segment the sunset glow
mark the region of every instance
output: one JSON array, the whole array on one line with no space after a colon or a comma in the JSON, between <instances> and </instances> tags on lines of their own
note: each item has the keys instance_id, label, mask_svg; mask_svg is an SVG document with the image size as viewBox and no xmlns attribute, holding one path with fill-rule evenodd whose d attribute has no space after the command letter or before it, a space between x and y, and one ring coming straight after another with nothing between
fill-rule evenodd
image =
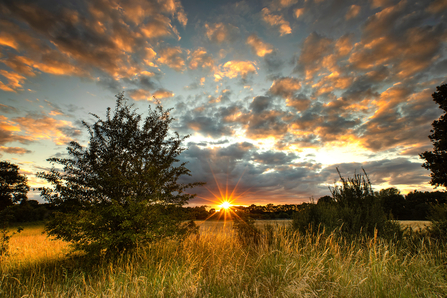
<instances>
[{"instance_id":1,"label":"sunset glow","mask_svg":"<svg viewBox=\"0 0 447 298\"><path fill-rule=\"evenodd\" d=\"M206 182L205 186L191 190L197 195L189 204L227 210L222 204L227 201L230 206L257 204L295 204L330 194L327 185L338 179L337 167L344 176L350 176L364 168L376 190L394 186L404 193L414 190L431 190L429 172L423 168L419 154L433 147L429 139L431 123L442 114L430 96L447 78L446 24L447 6L442 0L337 1L305 0L239 1L128 0L32 1L3 1L0 5L0 158L18 164L28 178L32 190L44 185L34 174L50 167L48 158L65 156L67 143L74 140L85 146L89 136L81 121L91 122L93 113L104 118L107 107L115 107L115 95L122 92L141 114L160 101L176 120L171 123L171 131L183 136L189 135L182 145L186 149L178 158L192 173L178 178L181 183ZM39 192L31 190L27 197L40 200Z\"/></svg>"},{"instance_id":2,"label":"sunset glow","mask_svg":"<svg viewBox=\"0 0 447 298\"><path fill-rule=\"evenodd\" d=\"M219 206L224 209L228 209L232 206L231 205L229 202L225 201Z\"/></svg>"}]
</instances>

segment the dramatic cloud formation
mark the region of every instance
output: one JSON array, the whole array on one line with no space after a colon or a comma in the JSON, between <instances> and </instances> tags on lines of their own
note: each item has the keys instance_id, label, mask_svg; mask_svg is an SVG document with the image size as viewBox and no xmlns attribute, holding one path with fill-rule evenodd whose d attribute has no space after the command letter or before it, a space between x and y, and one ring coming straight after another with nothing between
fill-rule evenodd
<instances>
[{"instance_id":1,"label":"dramatic cloud formation","mask_svg":"<svg viewBox=\"0 0 447 298\"><path fill-rule=\"evenodd\" d=\"M123 92L140 114L158 102L162 103L175 119L171 129L189 137L186 151L180 157L191 171L192 176L182 177L182 181L205 181L208 186L197 189L198 197L191 204L212 204L219 185L237 191L239 204L296 203L328 194L328 188L337 178L337 166L345 177L365 169L376 188L397 187L404 192L416 189L430 190L428 174L417 154L432 148L429 138L431 123L442 113L430 97L437 86L446 83L447 67L447 3L442 0L377 0L343 1L314 0L234 1L196 3L176 0L103 0L79 1L17 0L1 2L0 8L0 153L3 159L19 162L34 184L42 183L32 175L39 168L48 168L46 158L63 154L66 143L75 139L84 144L87 140L80 121L92 121L91 113L103 116L106 108L115 106L114 95Z\"/></svg>"}]
</instances>

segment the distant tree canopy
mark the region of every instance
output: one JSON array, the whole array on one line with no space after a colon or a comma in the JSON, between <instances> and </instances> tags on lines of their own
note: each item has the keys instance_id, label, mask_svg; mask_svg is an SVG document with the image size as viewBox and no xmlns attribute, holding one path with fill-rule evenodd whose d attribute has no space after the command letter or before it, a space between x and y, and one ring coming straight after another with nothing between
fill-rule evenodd
<instances>
[{"instance_id":1,"label":"distant tree canopy","mask_svg":"<svg viewBox=\"0 0 447 298\"><path fill-rule=\"evenodd\" d=\"M7 207L19 202L26 201L29 188L27 184L27 179L25 175L19 174L19 168L17 165L10 163L6 161L0 161L0 211L4 210Z\"/></svg>"},{"instance_id":2,"label":"distant tree canopy","mask_svg":"<svg viewBox=\"0 0 447 298\"><path fill-rule=\"evenodd\" d=\"M106 117L103 121L99 116L92 114L97 120L92 126L83 122L89 134L89 143L85 148L73 140L67 148L69 158L48 158L53 165L50 172L38 173L38 177L46 180L53 186L41 188L41 195L59 210L46 227L49 234L73 243L76 248L95 254L100 252L113 253L132 248L138 243L150 242L155 240L180 234L183 230L182 221L178 209L194 196L183 191L202 183L183 184L176 182L181 175L190 175L190 171L185 167L185 163L179 163L177 156L187 148L181 146L183 139L176 133L170 136L169 127L172 119L160 104L153 110L149 108L148 116L144 119L128 104L123 94L118 94L115 110L107 109ZM56 164L62 166L62 170L55 168Z\"/></svg>"},{"instance_id":3,"label":"distant tree canopy","mask_svg":"<svg viewBox=\"0 0 447 298\"><path fill-rule=\"evenodd\" d=\"M433 100L444 110L444 114L440 116L440 118L432 123L433 128L431 131L432 133L429 137L433 144L433 151L426 151L419 156L427 161L422 166L432 172L430 184L437 186L442 186L447 188L447 84L445 84L437 87L437 92L432 94Z\"/></svg>"}]
</instances>

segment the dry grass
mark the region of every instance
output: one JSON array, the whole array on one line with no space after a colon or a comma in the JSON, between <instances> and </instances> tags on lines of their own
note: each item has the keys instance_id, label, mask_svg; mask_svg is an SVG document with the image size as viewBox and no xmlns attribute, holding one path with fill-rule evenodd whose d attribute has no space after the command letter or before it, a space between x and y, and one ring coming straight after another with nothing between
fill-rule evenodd
<instances>
[{"instance_id":1,"label":"dry grass","mask_svg":"<svg viewBox=\"0 0 447 298\"><path fill-rule=\"evenodd\" d=\"M445 265L446 255L444 248L424 241L416 241L411 249L375 238L365 238L350 242L332 235L305 236L291 232L282 225L277 225L271 239L264 238L258 246L245 246L238 242L230 225L213 222L202 225L200 234L191 236L183 242L173 241L152 244L112 261L103 260L94 262L82 257L66 257L67 245L48 240L39 229L24 231L22 235L14 237L11 242L11 255L2 261L0 287L0 296L11 297L306 297L447 297L447 285Z\"/></svg>"},{"instance_id":2,"label":"dry grass","mask_svg":"<svg viewBox=\"0 0 447 298\"><path fill-rule=\"evenodd\" d=\"M404 220L400 220L399 223L404 227L409 227L413 229L414 230L420 230L430 226L432 222L428 221L422 221Z\"/></svg>"}]
</instances>

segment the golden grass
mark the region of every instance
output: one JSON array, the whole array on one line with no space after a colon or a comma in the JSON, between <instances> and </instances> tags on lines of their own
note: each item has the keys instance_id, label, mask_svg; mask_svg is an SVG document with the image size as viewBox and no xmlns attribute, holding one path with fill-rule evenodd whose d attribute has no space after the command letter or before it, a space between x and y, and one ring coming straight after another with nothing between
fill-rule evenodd
<instances>
[{"instance_id":1,"label":"golden grass","mask_svg":"<svg viewBox=\"0 0 447 298\"><path fill-rule=\"evenodd\" d=\"M63 258L69 250L69 246L66 242L59 240L52 240L48 238L46 234L44 234L44 229L43 225L39 225L35 226L25 226L23 231L14 235L10 240L9 250L7 255L1 259L0 267L2 272L7 272L13 269L17 269L31 266L35 264L43 263L56 260Z\"/></svg>"},{"instance_id":2,"label":"golden grass","mask_svg":"<svg viewBox=\"0 0 447 298\"><path fill-rule=\"evenodd\" d=\"M52 241L40 234L41 229L23 231L28 233L13 237L11 244L12 251L23 248L24 256L14 253L7 257L10 265L4 266L2 260L0 287L0 297L240 297L447 297L447 281L445 272L446 250L431 243L416 240L412 249L376 238L364 238L350 242L332 235L306 236L291 232L282 225L276 226L270 239L264 237L258 246L244 246L238 241L233 229L220 223L213 222L202 225L200 234L191 236L182 242L172 240L141 247L133 253L125 254L115 260L92 261L86 258L65 256L66 244Z\"/></svg>"},{"instance_id":3,"label":"golden grass","mask_svg":"<svg viewBox=\"0 0 447 298\"><path fill-rule=\"evenodd\" d=\"M428 221L423 221L405 220L400 220L399 223L400 223L402 227L409 227L413 229L414 230L420 230L430 226L432 222Z\"/></svg>"}]
</instances>

